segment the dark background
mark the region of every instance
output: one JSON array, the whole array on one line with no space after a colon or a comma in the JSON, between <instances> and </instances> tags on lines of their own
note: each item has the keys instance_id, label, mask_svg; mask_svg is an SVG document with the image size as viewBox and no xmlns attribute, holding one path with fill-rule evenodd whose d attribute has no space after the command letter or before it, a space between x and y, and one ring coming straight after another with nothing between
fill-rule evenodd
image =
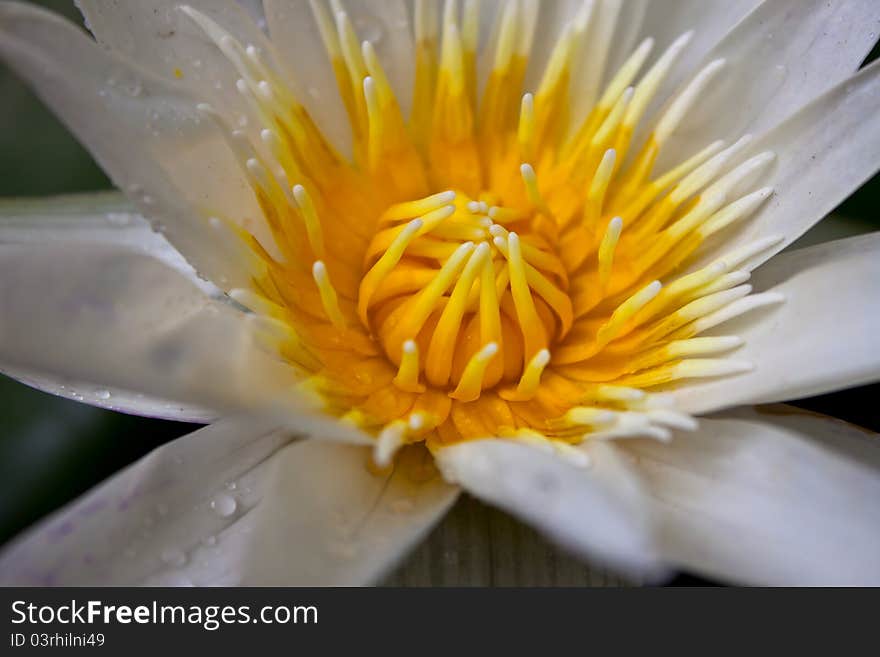
<instances>
[{"instance_id":1,"label":"dark background","mask_svg":"<svg viewBox=\"0 0 880 657\"><path fill-rule=\"evenodd\" d=\"M141 418L95 408L39 392L0 375L0 544L46 514L75 497L155 447L195 429L194 425ZM39 196L99 190L113 187L89 155L29 90L0 63L0 197ZM800 243L803 244L880 228L880 218L876 209L880 200L880 175L868 182ZM870 385L794 402L797 406L838 417L880 432L880 385ZM70 3L63 0L34 1L79 21L79 14ZM683 573L672 585L695 585L714 584Z\"/></svg>"}]
</instances>

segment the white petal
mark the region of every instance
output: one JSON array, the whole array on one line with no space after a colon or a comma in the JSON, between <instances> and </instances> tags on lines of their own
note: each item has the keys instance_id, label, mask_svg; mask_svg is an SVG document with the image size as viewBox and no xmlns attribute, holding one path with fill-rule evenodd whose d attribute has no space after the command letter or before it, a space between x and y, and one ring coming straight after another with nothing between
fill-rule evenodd
<instances>
[{"instance_id":1,"label":"white petal","mask_svg":"<svg viewBox=\"0 0 880 657\"><path fill-rule=\"evenodd\" d=\"M654 497L653 511L663 524L662 543L666 558L687 568L739 583L782 585L877 585L880 581L880 507L875 503L880 495L880 443L877 436L831 418L807 414L788 407L766 407L703 419L698 432L678 435L669 445L637 440L623 447L634 455Z\"/></svg>"},{"instance_id":2,"label":"white petal","mask_svg":"<svg viewBox=\"0 0 880 657\"><path fill-rule=\"evenodd\" d=\"M218 408L270 408L279 415L279 421L300 431L314 431L358 443L364 438L329 418L305 411L299 396L286 388L293 383L285 369L262 351L243 316L227 304L224 296L212 285L198 278L190 265L116 192L35 200L0 200L0 312L0 334L6 336L0 347L0 371L42 391L117 411L189 422L204 422L218 417ZM164 363L163 353L177 355L173 368Z\"/></svg>"},{"instance_id":3,"label":"white petal","mask_svg":"<svg viewBox=\"0 0 880 657\"><path fill-rule=\"evenodd\" d=\"M136 203L139 210L163 229L169 239L199 271L222 285L244 285L249 278L250 267L240 246L227 242L229 237L211 226L208 218L216 213L235 221L249 216L259 222L252 228L270 249L271 241L260 228L261 214L240 167L213 122L202 119L195 107L197 101L186 96L182 89L141 70L114 53L105 51L70 23L46 11L13 3L0 4L0 53L17 73L27 80L93 154L112 179Z\"/></svg>"},{"instance_id":4,"label":"white petal","mask_svg":"<svg viewBox=\"0 0 880 657\"><path fill-rule=\"evenodd\" d=\"M141 253L154 258L182 274L185 279L204 290L206 294L217 294L216 288L197 277L194 270L162 236L152 230L149 225L120 194L112 192L90 195L69 196L36 200L0 200L0 245L103 245L117 247L123 252ZM0 371L30 386L49 393L108 409L139 415L189 422L204 422L216 418L216 411L115 388L63 379L22 368L0 365Z\"/></svg>"},{"instance_id":5,"label":"white petal","mask_svg":"<svg viewBox=\"0 0 880 657\"><path fill-rule=\"evenodd\" d=\"M240 573L234 567L246 543L248 519L266 492L266 477L272 459L291 439L289 435L276 431L273 424L247 417L225 420L163 446L29 530L0 553L0 581L5 585L130 585L151 583L173 585L235 584Z\"/></svg>"},{"instance_id":6,"label":"white petal","mask_svg":"<svg viewBox=\"0 0 880 657\"><path fill-rule=\"evenodd\" d=\"M830 3L825 0L774 0L760 5L706 55L703 64L719 59L726 60L725 70L713 82L709 91L700 98L699 106L689 114L685 125L668 145L658 164L661 168L687 154L692 154L717 139L733 140L746 133L761 134L854 72L877 40L880 10L874 0L853 0L849 2ZM701 65L691 69L696 74Z\"/></svg>"},{"instance_id":7,"label":"white petal","mask_svg":"<svg viewBox=\"0 0 880 657\"><path fill-rule=\"evenodd\" d=\"M236 3L244 9L257 27L264 31L266 30L266 19L263 0L236 0ZM215 7L219 4L215 2L211 4Z\"/></svg>"},{"instance_id":8,"label":"white petal","mask_svg":"<svg viewBox=\"0 0 880 657\"><path fill-rule=\"evenodd\" d=\"M284 65L298 85L303 103L331 141L345 153L351 152L351 135L349 121L340 97L334 72L309 2L289 0L265 0L265 7L268 26L273 43ZM368 40L373 44L391 84L404 115L408 116L413 94L414 61L411 26L406 6L402 0L385 0L378 2L367 0L345 0L341 5L348 15L361 41ZM323 7L331 21L334 17L331 3L326 0L318 0L315 4Z\"/></svg>"},{"instance_id":9,"label":"white petal","mask_svg":"<svg viewBox=\"0 0 880 657\"><path fill-rule=\"evenodd\" d=\"M706 2L702 0L677 0L673 2L648 2L640 24L639 39L651 37L655 42L655 52L663 52L676 38L693 29L694 35L667 79L667 88L675 88L687 74L694 73L698 64L705 56L708 51L737 26L739 22L760 4L761 0L731 0L724 2ZM631 53L631 46L625 50L616 51L612 56L610 69L615 71Z\"/></svg>"},{"instance_id":10,"label":"white petal","mask_svg":"<svg viewBox=\"0 0 880 657\"><path fill-rule=\"evenodd\" d=\"M772 235L784 237L776 246L747 261L746 268L755 267L798 238L874 174L880 166L880 63L874 63L839 85L750 145L740 158L745 159L765 151L772 151L776 156L772 171L759 183L773 188L774 194L745 225L708 243L695 267L728 251Z\"/></svg>"},{"instance_id":11,"label":"white petal","mask_svg":"<svg viewBox=\"0 0 880 657\"><path fill-rule=\"evenodd\" d=\"M149 2L117 2L113 0L78 0L77 5L82 12L87 26L100 44L136 62L146 70L168 80L181 79L198 97L230 115L244 110L246 105L234 86L238 75L230 63L192 20L180 10L180 6L188 5L208 16L244 44L265 45L265 36L253 20L257 2L250 2L251 7L245 9L233 0L187 0L183 2L168 0L153 0Z\"/></svg>"},{"instance_id":12,"label":"white petal","mask_svg":"<svg viewBox=\"0 0 880 657\"><path fill-rule=\"evenodd\" d=\"M115 387L75 381L65 377L8 365L0 363L0 372L28 386L44 392L78 402L105 409L139 416L199 424L206 424L218 418L217 411L187 403L167 399Z\"/></svg>"},{"instance_id":13,"label":"white petal","mask_svg":"<svg viewBox=\"0 0 880 657\"><path fill-rule=\"evenodd\" d=\"M244 582L253 585L289 586L294 585L351 585L371 583L383 576L445 514L458 495L458 489L444 482L431 464L431 457L421 448L403 451L390 475L375 475L368 470L371 449L309 440L292 445L275 461L269 484L272 495L266 497L255 515L252 538L243 568Z\"/></svg>"},{"instance_id":14,"label":"white petal","mask_svg":"<svg viewBox=\"0 0 880 657\"><path fill-rule=\"evenodd\" d=\"M683 410L699 413L736 405L793 399L858 385L880 379L880 306L877 302L876 286L880 278L880 232L828 243L779 255L756 272L751 279L756 292L780 293L785 301L749 313L713 328L711 332L740 336L746 344L731 355L732 359L750 361L755 367L750 372L681 388L673 393Z\"/></svg>"},{"instance_id":15,"label":"white petal","mask_svg":"<svg viewBox=\"0 0 880 657\"><path fill-rule=\"evenodd\" d=\"M35 199L0 199L0 245L108 245L123 251L148 255L177 271L209 295L218 295L219 289L198 277L194 269L168 242L162 235L154 231L148 222L123 195L117 192L101 192L94 194L83 194Z\"/></svg>"},{"instance_id":16,"label":"white petal","mask_svg":"<svg viewBox=\"0 0 880 657\"><path fill-rule=\"evenodd\" d=\"M334 583L362 584L381 576L397 556L430 527L453 502L458 492L435 475L429 481L411 479L415 472L402 465L390 477L371 476L365 468L370 450L314 441L292 442L291 434L278 430L272 421L243 416L224 420L163 446L25 533L0 555L0 581L4 585L218 585ZM358 557L349 559L342 540L357 539ZM342 515L353 521L348 534L342 530Z\"/></svg>"},{"instance_id":17,"label":"white petal","mask_svg":"<svg viewBox=\"0 0 880 657\"><path fill-rule=\"evenodd\" d=\"M496 439L460 443L440 450L436 461L446 477L481 499L522 518L566 548L630 574L652 578L660 576L661 568L653 540L653 524L646 510L646 499L637 477L618 456L613 446L598 441L588 447L592 463L589 469L578 468L553 455L523 444Z\"/></svg>"},{"instance_id":18,"label":"white petal","mask_svg":"<svg viewBox=\"0 0 880 657\"><path fill-rule=\"evenodd\" d=\"M295 380L286 367L259 350L251 327L242 313L221 301L211 299L185 276L152 257L112 244L96 245L61 243L52 245L0 244L0 362L11 367L105 387L143 393L218 408L253 403L268 391L278 394Z\"/></svg>"}]
</instances>

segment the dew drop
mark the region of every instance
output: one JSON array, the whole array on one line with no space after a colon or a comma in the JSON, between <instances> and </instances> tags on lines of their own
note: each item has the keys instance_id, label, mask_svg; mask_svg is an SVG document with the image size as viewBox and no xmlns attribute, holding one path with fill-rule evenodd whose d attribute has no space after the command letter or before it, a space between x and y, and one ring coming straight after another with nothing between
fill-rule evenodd
<instances>
[{"instance_id":1,"label":"dew drop","mask_svg":"<svg viewBox=\"0 0 880 657\"><path fill-rule=\"evenodd\" d=\"M100 390L96 392L96 395L99 399L106 400L110 399L112 395L111 394L109 390Z\"/></svg>"},{"instance_id":2,"label":"dew drop","mask_svg":"<svg viewBox=\"0 0 880 657\"><path fill-rule=\"evenodd\" d=\"M216 513L222 517L227 517L231 515L236 511L237 503L233 497L221 493L214 497L211 502L211 507Z\"/></svg>"}]
</instances>

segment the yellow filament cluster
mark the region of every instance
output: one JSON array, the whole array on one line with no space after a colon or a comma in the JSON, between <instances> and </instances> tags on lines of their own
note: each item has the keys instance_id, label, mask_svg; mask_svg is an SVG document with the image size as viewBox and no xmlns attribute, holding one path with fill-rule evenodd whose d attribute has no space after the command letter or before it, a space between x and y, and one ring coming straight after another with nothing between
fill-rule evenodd
<instances>
[{"instance_id":1,"label":"yellow filament cluster","mask_svg":"<svg viewBox=\"0 0 880 657\"><path fill-rule=\"evenodd\" d=\"M773 159L772 152L739 159L749 139L709 145L660 175L654 173L658 153L724 65L721 59L707 65L651 120L645 138L637 138L648 109L691 34L681 36L643 73L654 45L650 38L640 45L609 81L586 117L571 117L574 98L588 91L577 83L576 69L589 55L590 2L563 27L536 90L522 93L540 7L534 0L501 3L488 52L489 72L481 95L477 90L479 3L416 1L414 7L415 76L412 115L404 116L373 43L360 42L341 1L310 3L350 119L354 146L350 162L326 140L273 65L272 54L239 43L199 11L185 9L230 60L241 76L238 86L259 125L259 144L208 105L199 107L222 127L250 182L273 240L270 247L241 227L241 218L213 218L213 224L249 246L259 261L251 289L229 291L241 303L273 325L273 345L302 374L302 387L319 394L327 410L377 436L377 462L388 463L398 447L420 440L432 447L475 437L500 436L547 444L564 454L586 437L669 436L669 428L692 429L693 421L671 409L655 389L685 379L733 374L749 366L723 355L741 344L735 336L704 337L699 334L755 307L780 301L773 295L752 295L742 263L776 242L772 237L739 249L699 269L688 268L704 241L752 214L773 191L753 184Z\"/></svg>"}]
</instances>

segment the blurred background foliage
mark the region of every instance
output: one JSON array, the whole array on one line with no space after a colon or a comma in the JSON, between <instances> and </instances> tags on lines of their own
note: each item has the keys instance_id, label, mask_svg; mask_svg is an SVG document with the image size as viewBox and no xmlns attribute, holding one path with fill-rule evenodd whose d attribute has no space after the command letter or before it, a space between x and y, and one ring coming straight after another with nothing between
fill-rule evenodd
<instances>
[{"instance_id":1,"label":"blurred background foliage","mask_svg":"<svg viewBox=\"0 0 880 657\"><path fill-rule=\"evenodd\" d=\"M198 428L191 425L135 417L96 408L48 395L0 375L0 544L34 522L159 445ZM0 63L0 197L42 196L108 189L113 186L92 159L64 127L23 84ZM875 177L844 202L835 213L807 235L796 246L880 229L880 176ZM877 402L880 385L871 385L795 402L798 406L841 418L880 432L880 413ZM474 514L488 515L488 524L502 527L505 533L548 552L548 560L566 564L564 570L573 573L572 565L553 548L501 512L489 510L472 500L461 503L449 522L467 523ZM30 0L80 22L79 13L68 0ZM690 585L707 583L683 574L675 583ZM435 531L434 543L443 543L443 527ZM414 562L425 558L430 546L414 556ZM406 583L406 573L391 579L394 583ZM581 574L575 574L571 584L586 582ZM526 583L514 576L510 583ZM868 59L877 57L877 48Z\"/></svg>"}]
</instances>

